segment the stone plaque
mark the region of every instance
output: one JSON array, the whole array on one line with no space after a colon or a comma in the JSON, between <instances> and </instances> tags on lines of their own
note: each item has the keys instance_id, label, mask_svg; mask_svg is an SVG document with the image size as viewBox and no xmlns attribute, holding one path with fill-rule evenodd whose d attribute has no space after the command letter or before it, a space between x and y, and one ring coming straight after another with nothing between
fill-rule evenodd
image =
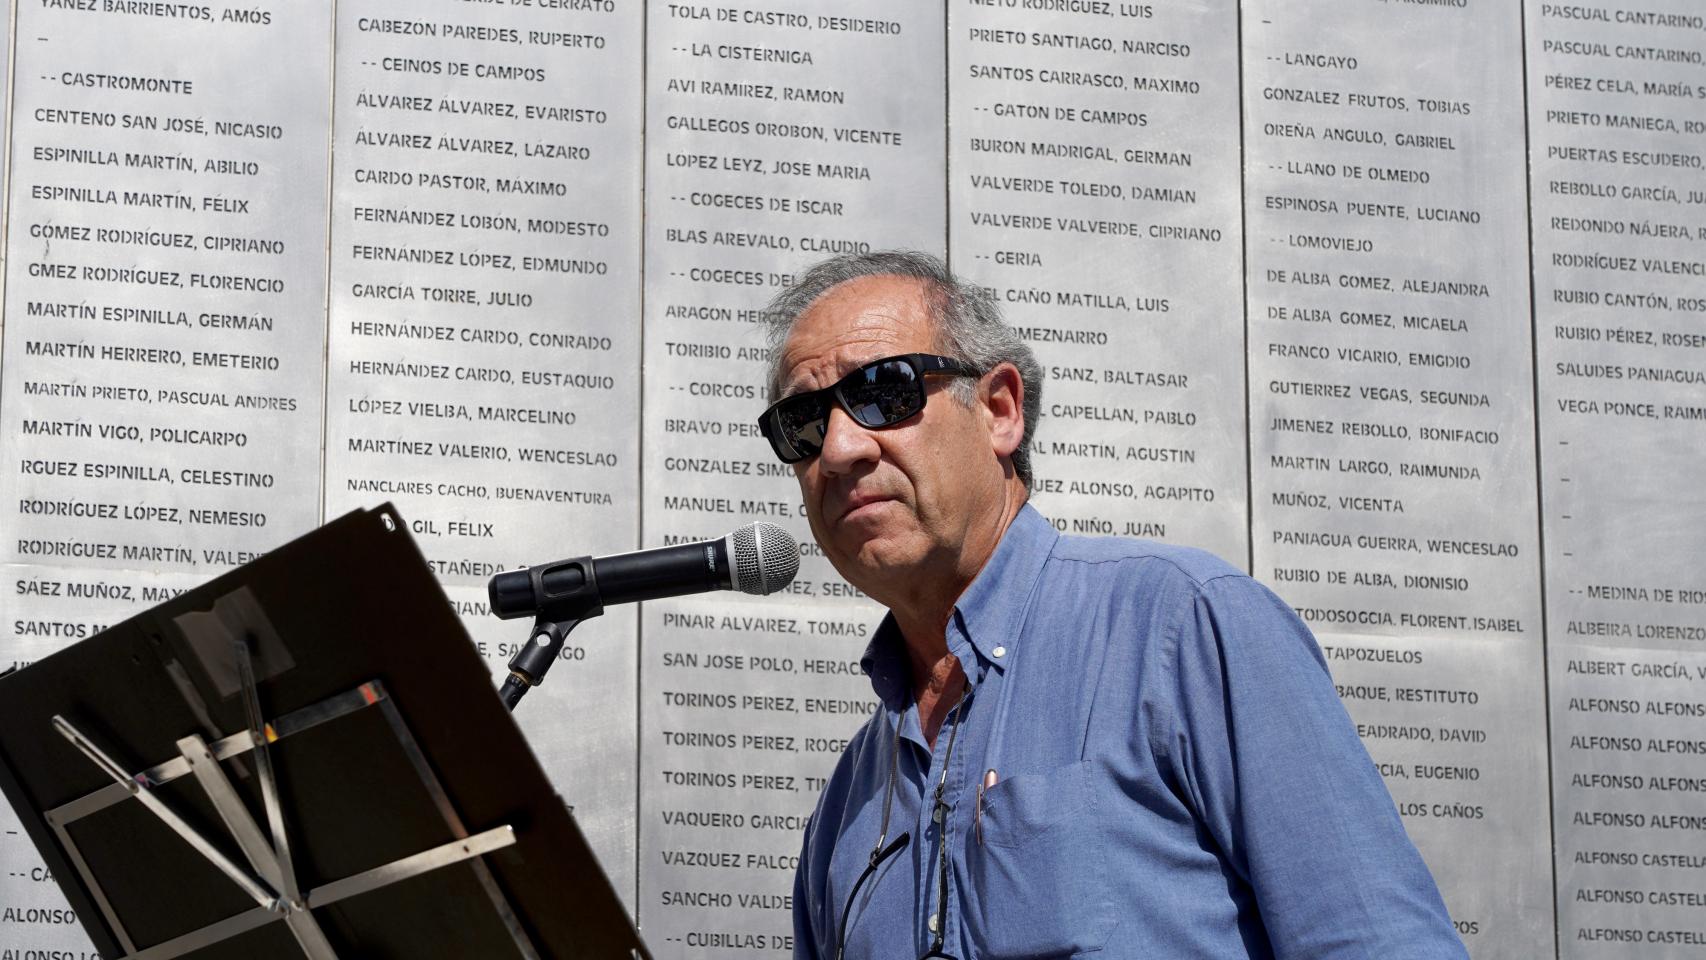
<instances>
[{"instance_id":1,"label":"stone plaque","mask_svg":"<svg viewBox=\"0 0 1706 960\"><path fill-rule=\"evenodd\" d=\"M814 711L812 701L869 709L874 699L865 677L844 670L861 652L879 614L834 572L812 544L791 468L776 461L755 426L766 401L761 307L797 270L833 254L890 248L943 252L945 202L942 10L896 0L851 6L820 1L787 6L665 4L654 7L648 28L645 461L644 542L653 545L716 537L753 518L782 523L804 544L801 571L787 594L755 602L709 598L648 605L642 617L639 916L649 942L666 957L789 954L792 871L804 822L840 751L827 748L856 730L865 713ZM811 633L819 620L838 633Z\"/></svg>"},{"instance_id":2,"label":"stone plaque","mask_svg":"<svg viewBox=\"0 0 1706 960\"><path fill-rule=\"evenodd\" d=\"M483 585L497 571L572 556L618 552L636 547L639 376L638 285L641 11L635 4L436 5L369 0L339 4L326 460L327 513L393 500L500 675L516 645L527 641L527 622L501 624L489 619ZM577 786L563 791L618 889L632 895L633 767L609 759L633 754L634 613L619 609L574 634L575 662L563 664L517 711L548 770Z\"/></svg>"},{"instance_id":3,"label":"stone plaque","mask_svg":"<svg viewBox=\"0 0 1706 960\"><path fill-rule=\"evenodd\" d=\"M1232 345L1242 338L1241 309L1236 4L1088 3L1045 15L1013 3L955 2L950 8L950 247L955 268L991 290L1013 326L1032 342L1047 376L1035 442L1036 504L1068 533L1119 534L1193 544L1246 567L1248 554L1242 363Z\"/></svg>"}]
</instances>

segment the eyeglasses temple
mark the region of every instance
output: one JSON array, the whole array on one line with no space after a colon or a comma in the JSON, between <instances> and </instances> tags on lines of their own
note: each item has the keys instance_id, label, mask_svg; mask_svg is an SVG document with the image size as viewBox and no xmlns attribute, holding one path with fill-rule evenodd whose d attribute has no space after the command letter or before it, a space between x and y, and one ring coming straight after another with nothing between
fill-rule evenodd
<instances>
[{"instance_id":1,"label":"eyeglasses temple","mask_svg":"<svg viewBox=\"0 0 1706 960\"><path fill-rule=\"evenodd\" d=\"M871 877L882 863L906 846L910 841L910 832L903 832L881 851L873 851L868 865L858 878L850 892L840 920L837 937L836 960L843 960L847 925L853 903L861 886Z\"/></svg>"}]
</instances>

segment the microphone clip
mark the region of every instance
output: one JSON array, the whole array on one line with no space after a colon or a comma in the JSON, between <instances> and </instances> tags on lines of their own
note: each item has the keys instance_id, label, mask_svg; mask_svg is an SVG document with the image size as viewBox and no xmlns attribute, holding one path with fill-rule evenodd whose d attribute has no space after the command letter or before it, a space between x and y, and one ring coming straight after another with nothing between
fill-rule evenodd
<instances>
[{"instance_id":1,"label":"microphone clip","mask_svg":"<svg viewBox=\"0 0 1706 960\"><path fill-rule=\"evenodd\" d=\"M537 613L528 641L509 662L510 673L499 690L500 698L511 712L527 690L542 683L545 674L557 659L570 632L583 621L599 616L603 611L592 556L586 556L558 563L533 567L529 570Z\"/></svg>"}]
</instances>

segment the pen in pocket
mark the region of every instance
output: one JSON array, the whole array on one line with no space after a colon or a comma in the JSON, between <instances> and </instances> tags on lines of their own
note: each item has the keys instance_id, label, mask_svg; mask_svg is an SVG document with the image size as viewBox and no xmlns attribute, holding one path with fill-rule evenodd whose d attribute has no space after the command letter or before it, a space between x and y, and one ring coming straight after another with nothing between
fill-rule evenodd
<instances>
[{"instance_id":1,"label":"pen in pocket","mask_svg":"<svg viewBox=\"0 0 1706 960\"><path fill-rule=\"evenodd\" d=\"M983 845L982 812L985 792L996 785L998 778L996 770L992 768L987 770L978 788L974 813L974 829L979 845Z\"/></svg>"}]
</instances>

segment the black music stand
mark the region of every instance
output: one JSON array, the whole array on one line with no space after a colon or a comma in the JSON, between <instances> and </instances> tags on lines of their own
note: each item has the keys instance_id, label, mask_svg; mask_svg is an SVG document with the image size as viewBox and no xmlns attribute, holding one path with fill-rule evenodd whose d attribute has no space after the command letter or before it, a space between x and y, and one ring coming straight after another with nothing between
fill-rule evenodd
<instances>
[{"instance_id":1,"label":"black music stand","mask_svg":"<svg viewBox=\"0 0 1706 960\"><path fill-rule=\"evenodd\" d=\"M490 669L474 648L396 512L388 505L352 513L214 580L0 680L0 786L100 952L110 960L406 958L649 958L591 850L492 688Z\"/></svg>"}]
</instances>

